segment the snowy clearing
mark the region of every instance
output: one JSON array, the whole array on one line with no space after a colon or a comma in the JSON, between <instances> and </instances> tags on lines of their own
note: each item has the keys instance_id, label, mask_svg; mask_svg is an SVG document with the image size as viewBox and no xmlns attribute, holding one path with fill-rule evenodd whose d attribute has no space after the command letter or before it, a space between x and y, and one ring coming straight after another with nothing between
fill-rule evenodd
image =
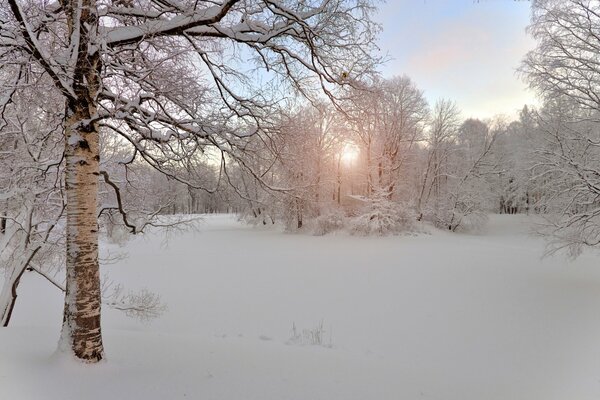
<instances>
[{"instance_id":1,"label":"snowy clearing","mask_svg":"<svg viewBox=\"0 0 600 400\"><path fill-rule=\"evenodd\" d=\"M527 235L529 225L525 216L492 216L487 233L477 236L436 231L429 235L370 238L335 235L320 237L282 233L274 229L254 228L239 223L230 215L207 216L196 231L173 237L166 246L160 232L144 235L127 244L128 258L102 269L130 289L148 288L159 293L169 309L160 319L141 324L112 309L103 308L103 325L107 362L87 367L54 355L60 331L63 295L38 276L28 272L23 279L10 329L0 329L0 399L237 399L327 399L552 400L600 398L600 268L597 255L589 252L572 263L559 256L540 260L544 242ZM322 346L291 342L293 324L299 333L316 328L323 321ZM104 245L104 253L121 251L117 245Z\"/></svg>"}]
</instances>

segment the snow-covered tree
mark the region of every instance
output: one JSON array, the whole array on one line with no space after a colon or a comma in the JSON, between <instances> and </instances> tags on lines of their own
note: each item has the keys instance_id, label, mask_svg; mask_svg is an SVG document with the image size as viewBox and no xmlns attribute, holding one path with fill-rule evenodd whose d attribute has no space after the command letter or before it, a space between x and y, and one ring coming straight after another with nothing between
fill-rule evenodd
<instances>
[{"instance_id":1,"label":"snow-covered tree","mask_svg":"<svg viewBox=\"0 0 600 400\"><path fill-rule=\"evenodd\" d=\"M392 199L397 193L397 185L406 182L407 163L414 154L417 143L422 140L426 120L428 116L428 107L423 94L407 76L403 76L377 81L365 90L355 91L348 96L349 102L347 113L349 117L348 125L355 135L354 142L361 147L361 155L364 160L363 165L367 191L366 195L369 196L376 191L386 191Z\"/></svg>"},{"instance_id":2,"label":"snow-covered tree","mask_svg":"<svg viewBox=\"0 0 600 400\"><path fill-rule=\"evenodd\" d=\"M417 207L419 219L429 220L437 226L454 231L460 228L469 229L478 227L485 219L485 214L491 210L491 189L488 176L495 170L491 159L493 146L500 127L489 128L485 123L477 120L467 120L461 124L459 111L455 104L448 100L440 100L436 104L432 113L427 143L424 149L426 156L423 167L423 173L417 200Z\"/></svg>"},{"instance_id":3,"label":"snow-covered tree","mask_svg":"<svg viewBox=\"0 0 600 400\"><path fill-rule=\"evenodd\" d=\"M538 157L534 166L534 176L538 186L542 188L541 201L544 211L553 214L549 229L544 232L554 239L555 248L567 247L572 255L577 255L583 246L597 246L600 242L600 209L598 200L600 192L599 180L600 172L600 139L598 135L600 124L598 112L600 108L600 43L598 39L600 20L600 3L595 1L563 0L538 0L533 3L532 21L529 30L537 41L536 48L529 53L523 62L522 71L533 89L537 90L544 101L544 107L537 115L536 122L541 139L536 152Z\"/></svg>"},{"instance_id":4,"label":"snow-covered tree","mask_svg":"<svg viewBox=\"0 0 600 400\"><path fill-rule=\"evenodd\" d=\"M499 131L489 160L494 166L492 172L487 178L491 192L492 199L495 204L491 209L496 212L508 214L539 212L539 206L538 201L542 190L533 179L532 170L536 158L534 149L539 149L541 145L532 114L528 107L523 107L518 120L505 124L505 128Z\"/></svg>"},{"instance_id":5,"label":"snow-covered tree","mask_svg":"<svg viewBox=\"0 0 600 400\"><path fill-rule=\"evenodd\" d=\"M54 99L37 95L39 91L52 90L51 83L40 74L20 68L19 73L25 75L29 86L17 92L15 86L6 82L4 87L10 94L10 100L2 104L0 126L0 273L4 273L4 284L0 292L0 326L8 326L17 299L19 283L27 268L43 273L51 273L64 261L64 237L62 228L65 206L64 201L61 159L62 153L62 133L60 115L61 105L56 103Z\"/></svg>"},{"instance_id":6,"label":"snow-covered tree","mask_svg":"<svg viewBox=\"0 0 600 400\"><path fill-rule=\"evenodd\" d=\"M328 168L335 164L335 160L339 155L339 146L343 140L339 120L341 116L331 106L321 103L314 106L304 106L294 111L291 115L283 116L277 134L273 135L274 139L275 152L277 161L274 166L279 182L279 186L290 188L280 195L279 213L289 228L301 229L305 220L316 218L332 200L327 194L332 185L338 185L335 169Z\"/></svg>"},{"instance_id":7,"label":"snow-covered tree","mask_svg":"<svg viewBox=\"0 0 600 400\"><path fill-rule=\"evenodd\" d=\"M563 97L547 102L538 115L538 133L545 142L534 150L535 162L532 168L536 184L540 191L539 202L546 216L548 225L540 231L550 237L550 252L566 248L571 256L578 256L584 246L599 246L600 239L600 115L597 111L584 109L570 98Z\"/></svg>"},{"instance_id":8,"label":"snow-covered tree","mask_svg":"<svg viewBox=\"0 0 600 400\"><path fill-rule=\"evenodd\" d=\"M451 101L443 99L436 103L432 113L427 137L426 156L417 202L417 209L420 220L425 213L430 214L434 220L438 220L446 193L444 190L448 175L448 159L455 144L460 121L458 107Z\"/></svg>"}]
</instances>

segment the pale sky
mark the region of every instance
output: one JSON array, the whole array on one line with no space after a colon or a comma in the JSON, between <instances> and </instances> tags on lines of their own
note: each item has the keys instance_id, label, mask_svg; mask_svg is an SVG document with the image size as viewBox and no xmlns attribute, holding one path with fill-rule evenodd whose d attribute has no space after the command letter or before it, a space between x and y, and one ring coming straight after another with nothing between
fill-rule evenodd
<instances>
[{"instance_id":1,"label":"pale sky","mask_svg":"<svg viewBox=\"0 0 600 400\"><path fill-rule=\"evenodd\" d=\"M529 22L530 1L498 0L389 0L381 6L376 19L384 25L379 44L382 51L392 58L383 68L384 77L406 74L423 90L431 105L439 98L448 98L454 100L462 110L464 117L487 118L499 113L514 117L524 104L536 104L535 97L516 74L516 70L526 52L534 46L534 40L526 34L525 29Z\"/></svg>"}]
</instances>

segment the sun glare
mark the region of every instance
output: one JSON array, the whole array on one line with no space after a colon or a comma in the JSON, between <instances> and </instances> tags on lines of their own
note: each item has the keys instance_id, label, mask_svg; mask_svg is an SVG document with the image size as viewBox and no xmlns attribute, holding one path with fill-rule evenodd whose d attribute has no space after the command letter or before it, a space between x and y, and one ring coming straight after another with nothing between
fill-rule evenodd
<instances>
[{"instance_id":1,"label":"sun glare","mask_svg":"<svg viewBox=\"0 0 600 400\"><path fill-rule=\"evenodd\" d=\"M346 163L351 163L355 161L358 157L359 153L359 150L357 146L353 143L345 143L342 149L341 156L342 161Z\"/></svg>"}]
</instances>

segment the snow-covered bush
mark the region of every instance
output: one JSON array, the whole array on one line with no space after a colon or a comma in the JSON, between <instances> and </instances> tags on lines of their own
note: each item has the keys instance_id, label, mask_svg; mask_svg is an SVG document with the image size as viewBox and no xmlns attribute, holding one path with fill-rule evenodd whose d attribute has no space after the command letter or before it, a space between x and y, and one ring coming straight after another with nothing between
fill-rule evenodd
<instances>
[{"instance_id":1,"label":"snow-covered bush","mask_svg":"<svg viewBox=\"0 0 600 400\"><path fill-rule=\"evenodd\" d=\"M432 204L425 210L423 219L431 222L438 228L455 232L469 232L476 233L485 227L488 220L487 214L492 211L485 206L490 203L487 193L490 192L489 186L485 180L480 177L473 177L470 179L464 179L458 184L454 184L454 191L447 194L446 198L440 199Z\"/></svg>"},{"instance_id":2,"label":"snow-covered bush","mask_svg":"<svg viewBox=\"0 0 600 400\"><path fill-rule=\"evenodd\" d=\"M453 232L461 232L478 233L484 228L488 221L488 216L485 210L477 207L464 207L460 204L453 209L451 204L443 204L437 209L428 209L424 211L422 220L429 222L439 229L446 230Z\"/></svg>"},{"instance_id":3,"label":"snow-covered bush","mask_svg":"<svg viewBox=\"0 0 600 400\"><path fill-rule=\"evenodd\" d=\"M291 232L303 229L307 221L313 217L314 213L310 204L300 197L292 196L284 196L278 204L278 215L280 220L282 221L286 231Z\"/></svg>"},{"instance_id":4,"label":"snow-covered bush","mask_svg":"<svg viewBox=\"0 0 600 400\"><path fill-rule=\"evenodd\" d=\"M477 233L481 231L486 225L489 219L488 214L481 210L477 210L471 211L467 213L461 213L457 210L455 210L455 215L453 220L453 224L448 226L451 231L458 232L464 232Z\"/></svg>"},{"instance_id":5,"label":"snow-covered bush","mask_svg":"<svg viewBox=\"0 0 600 400\"><path fill-rule=\"evenodd\" d=\"M368 202L361 214L351 219L350 233L363 236L374 235L382 236L406 232L414 232L416 228L415 222L416 218L413 212L409 211L408 208L390 200L385 192L377 192Z\"/></svg>"},{"instance_id":6,"label":"snow-covered bush","mask_svg":"<svg viewBox=\"0 0 600 400\"><path fill-rule=\"evenodd\" d=\"M239 220L255 226L262 225L274 224L275 220L271 212L264 207L260 207L249 207L239 214Z\"/></svg>"},{"instance_id":7,"label":"snow-covered bush","mask_svg":"<svg viewBox=\"0 0 600 400\"><path fill-rule=\"evenodd\" d=\"M341 230L346 226L346 221L347 217L339 210L335 210L324 214L316 218L314 223L313 234L317 236L321 236L333 232Z\"/></svg>"}]
</instances>

